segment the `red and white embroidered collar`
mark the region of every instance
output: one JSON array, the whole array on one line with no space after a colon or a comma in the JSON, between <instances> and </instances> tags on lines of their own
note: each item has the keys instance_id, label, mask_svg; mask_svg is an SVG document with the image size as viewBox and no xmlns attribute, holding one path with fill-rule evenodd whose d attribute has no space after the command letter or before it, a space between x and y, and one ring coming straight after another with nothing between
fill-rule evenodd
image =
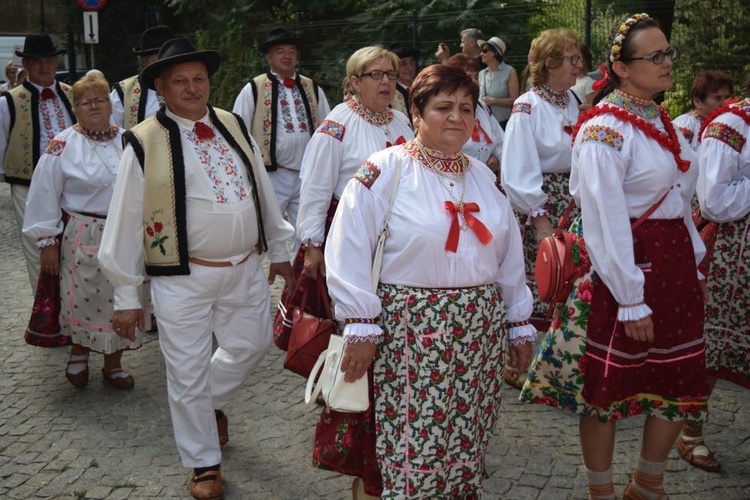
<instances>
[{"instance_id":1,"label":"red and white embroidered collar","mask_svg":"<svg viewBox=\"0 0 750 500\"><path fill-rule=\"evenodd\" d=\"M729 98L722 103L722 105L711 113L703 122L700 129L698 140L700 142L704 133L705 129L715 118L724 113L731 113L741 118L750 126L750 98L746 98L742 100L735 98Z\"/></svg>"}]
</instances>

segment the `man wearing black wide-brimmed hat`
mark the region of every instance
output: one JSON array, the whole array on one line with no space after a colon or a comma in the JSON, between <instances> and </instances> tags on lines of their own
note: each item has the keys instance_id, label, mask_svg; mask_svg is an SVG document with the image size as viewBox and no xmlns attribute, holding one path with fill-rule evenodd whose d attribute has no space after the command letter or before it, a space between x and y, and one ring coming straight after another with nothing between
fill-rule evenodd
<instances>
[{"instance_id":1,"label":"man wearing black wide-brimmed hat","mask_svg":"<svg viewBox=\"0 0 750 500\"><path fill-rule=\"evenodd\" d=\"M157 95L156 90L144 88L141 83L139 73L115 84L110 96L112 104L112 122L125 129L129 129L155 113L164 102ZM176 37L169 27L164 25L160 25L147 29L142 33L139 45L132 50L138 56L140 68L142 70L157 59L159 50L165 42Z\"/></svg>"},{"instance_id":2,"label":"man wearing black wide-brimmed hat","mask_svg":"<svg viewBox=\"0 0 750 500\"><path fill-rule=\"evenodd\" d=\"M301 40L282 28L274 28L259 48L264 54L271 70L254 78L242 89L235 102L233 111L242 117L255 140L259 143L263 159L274 189L280 208L292 225L296 226L297 214L299 206L301 181L299 175L303 154L312 134L330 111L330 107L322 90L313 80L296 72ZM296 238L294 248L299 247Z\"/></svg>"},{"instance_id":3,"label":"man wearing black wide-brimmed hat","mask_svg":"<svg viewBox=\"0 0 750 500\"><path fill-rule=\"evenodd\" d=\"M32 290L35 294L39 273L39 249L36 242L20 233L23 223L26 200L33 171L40 157L55 136L76 122L70 102L70 86L55 80L59 57L65 50L58 50L48 34L26 36L23 50L14 52L21 59L28 78L20 85L0 96L0 175L10 184L14 211L17 219Z\"/></svg>"},{"instance_id":4,"label":"man wearing black wide-brimmed hat","mask_svg":"<svg viewBox=\"0 0 750 500\"><path fill-rule=\"evenodd\" d=\"M218 70L221 58L217 51L196 49L187 38L174 38L162 45L157 60L146 67L140 75L142 84L165 97L165 107L124 134L125 146L99 253L101 268L116 289L112 329L122 337L135 338L135 328L144 328L144 312L135 287L150 275L152 296L167 373L167 386L175 439L183 466L193 469L188 486L195 499L222 498L221 448L229 439L227 417L222 411L260 362L271 343L270 290L260 262L267 253L271 262L270 281L280 274L292 288L293 274L286 245L294 229L282 218L258 149L238 116L207 104L210 92L209 78ZM212 341L215 336L219 347L212 355Z\"/></svg>"}]
</instances>

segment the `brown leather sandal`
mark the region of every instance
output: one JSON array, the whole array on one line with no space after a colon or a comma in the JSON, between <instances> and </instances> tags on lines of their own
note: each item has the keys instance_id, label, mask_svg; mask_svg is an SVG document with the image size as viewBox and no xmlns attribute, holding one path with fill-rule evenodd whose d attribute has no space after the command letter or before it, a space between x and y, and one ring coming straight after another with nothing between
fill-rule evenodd
<instances>
[{"instance_id":1,"label":"brown leather sandal","mask_svg":"<svg viewBox=\"0 0 750 500\"><path fill-rule=\"evenodd\" d=\"M118 389L122 389L129 390L134 388L134 381L133 377L126 372L121 368L116 368L110 371L111 372L106 372L104 368L102 368L102 375L104 380ZM113 375L118 373L124 373L127 375L123 377L113 377Z\"/></svg>"},{"instance_id":2,"label":"brown leather sandal","mask_svg":"<svg viewBox=\"0 0 750 500\"><path fill-rule=\"evenodd\" d=\"M676 447L676 451L682 458L695 467L702 469L709 472L716 472L720 471L721 467L720 463L715 459L714 454L705 444L703 436L688 436L681 433L678 439Z\"/></svg>"},{"instance_id":3,"label":"brown leather sandal","mask_svg":"<svg viewBox=\"0 0 750 500\"><path fill-rule=\"evenodd\" d=\"M81 388L85 387L88 382L89 373L88 366L88 358L84 360L79 360L73 361L69 360L66 367L66 377L69 382L76 387ZM84 370L79 372L75 374L70 373L68 369L72 365L82 365L86 365L86 368Z\"/></svg>"},{"instance_id":4,"label":"brown leather sandal","mask_svg":"<svg viewBox=\"0 0 750 500\"><path fill-rule=\"evenodd\" d=\"M519 373L515 367L506 364L504 368L503 378L510 386L516 389L521 390L527 377L527 372Z\"/></svg>"}]
</instances>

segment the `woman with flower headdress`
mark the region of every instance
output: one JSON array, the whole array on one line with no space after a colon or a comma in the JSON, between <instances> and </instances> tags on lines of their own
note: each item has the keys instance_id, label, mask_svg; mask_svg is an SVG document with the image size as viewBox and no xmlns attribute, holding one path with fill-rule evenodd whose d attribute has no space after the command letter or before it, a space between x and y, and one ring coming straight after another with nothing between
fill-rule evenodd
<instances>
[{"instance_id":1,"label":"woman with flower headdress","mask_svg":"<svg viewBox=\"0 0 750 500\"><path fill-rule=\"evenodd\" d=\"M524 251L528 284L536 296L534 279L534 265L539 242L551 234L571 200L568 187L571 162L571 134L579 114L579 101L570 89L576 82L583 60L578 37L569 29L559 28L544 31L532 41L528 58L533 87L516 100L506 129L501 165L501 183L524 229ZM542 331L548 307L536 300L533 319ZM507 367L506 376L511 385L521 388L518 379L512 376L513 372L524 374L527 367Z\"/></svg>"},{"instance_id":2,"label":"woman with flower headdress","mask_svg":"<svg viewBox=\"0 0 750 500\"><path fill-rule=\"evenodd\" d=\"M654 94L672 87L671 71L676 52L654 20L645 14L635 14L616 27L611 39L607 78L595 96L594 107L581 115L575 133L570 189L582 212L570 229L577 237L573 255L580 272L568 299L558 314L534 359L521 395L525 402L547 404L579 414L580 437L590 499L616 499L611 473L617 420L641 414L646 416L638 464L624 494L624 499L665 498L663 479L668 454L686 421L702 421L706 415L708 390L703 333L703 283L696 267L706 251L692 220L690 205L698 177L697 159L680 133L676 133L666 112L651 100Z\"/></svg>"}]
</instances>

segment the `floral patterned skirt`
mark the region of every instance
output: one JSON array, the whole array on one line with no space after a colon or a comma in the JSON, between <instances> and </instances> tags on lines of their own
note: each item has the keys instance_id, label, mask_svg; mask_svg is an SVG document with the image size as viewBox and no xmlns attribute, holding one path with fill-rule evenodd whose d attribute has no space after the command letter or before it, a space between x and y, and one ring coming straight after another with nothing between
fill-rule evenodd
<instances>
[{"instance_id":1,"label":"floral patterned skirt","mask_svg":"<svg viewBox=\"0 0 750 500\"><path fill-rule=\"evenodd\" d=\"M533 360L521 396L522 401L537 404L547 404L585 416L594 416L603 422L643 414L674 421L688 419L703 422L707 411L708 388L702 331L703 309L690 237L682 221L648 220L634 231L634 256L646 275L645 300L653 312L655 339L651 344L631 340L625 336L622 323L616 321L618 305L605 285L591 268L575 282L568 301L561 307ZM584 236L579 220L570 229L580 237ZM586 254L585 246L580 238L576 244L579 252Z\"/></svg>"},{"instance_id":2,"label":"floral patterned skirt","mask_svg":"<svg viewBox=\"0 0 750 500\"><path fill-rule=\"evenodd\" d=\"M539 246L537 242L536 231L529 221L527 214L515 213L522 228L524 255L526 269L527 283L535 299L534 311L531 318L535 325L544 324L549 312L550 305L539 300L536 285L534 268ZM569 191L569 173L544 173L542 190L548 195L547 209L550 222L556 227L569 204L571 199ZM579 214L579 209L574 207L568 220L572 220Z\"/></svg>"},{"instance_id":3,"label":"floral patterned skirt","mask_svg":"<svg viewBox=\"0 0 750 500\"><path fill-rule=\"evenodd\" d=\"M136 340L132 342L117 335L112 329L111 320L114 308L114 289L101 271L98 260L98 252L105 220L71 212L69 221L64 231L60 250L61 256L60 283L61 308L60 321L61 330L64 335L71 336L74 344L78 344L100 353L109 354L122 350L139 348L142 344L143 334L136 328Z\"/></svg>"},{"instance_id":4,"label":"floral patterned skirt","mask_svg":"<svg viewBox=\"0 0 750 500\"><path fill-rule=\"evenodd\" d=\"M423 289L381 284L379 290L383 305L382 316L385 336L374 363L374 399L377 455L384 486L382 498L424 497L429 498L475 498L481 496L485 452L500 410L503 362L503 328L505 316L501 298L494 284L465 289Z\"/></svg>"},{"instance_id":5,"label":"floral patterned skirt","mask_svg":"<svg viewBox=\"0 0 750 500\"><path fill-rule=\"evenodd\" d=\"M713 255L707 275L709 297L706 307L706 355L709 374L750 388L750 273L748 269L750 265L750 214L743 219L718 225Z\"/></svg>"}]
</instances>

